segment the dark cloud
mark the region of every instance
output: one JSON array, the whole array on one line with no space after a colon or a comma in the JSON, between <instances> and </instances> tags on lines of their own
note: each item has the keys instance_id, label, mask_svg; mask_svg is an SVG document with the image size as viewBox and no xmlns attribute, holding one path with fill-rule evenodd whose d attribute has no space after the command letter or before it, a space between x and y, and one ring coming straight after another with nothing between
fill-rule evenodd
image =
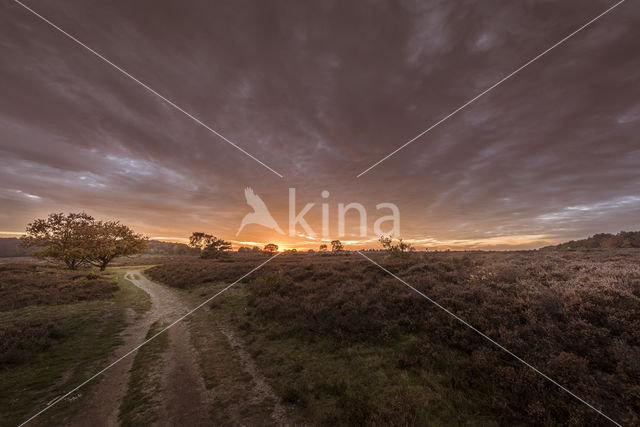
<instances>
[{"instance_id":1,"label":"dark cloud","mask_svg":"<svg viewBox=\"0 0 640 427\"><path fill-rule=\"evenodd\" d=\"M85 209L99 216L117 217L154 236L183 236L193 229L209 230L232 238L247 208L241 191L249 185L268 202L276 218L284 225L287 219L287 187L297 187L300 203L319 202L322 189L331 191L331 210L340 202L361 201L375 217L375 203L394 201L402 212L402 234L422 245L446 244L529 247L597 232L638 229L640 161L640 7L629 1L363 176L356 175L613 4L605 1L372 2L206 2L150 1L74 2L30 1L28 5L284 175L282 180L11 1L2 3L0 17L0 75L1 231L20 231L31 218L53 211ZM247 242L272 238L256 228L237 238ZM319 210L308 216L319 229Z\"/></svg>"}]
</instances>

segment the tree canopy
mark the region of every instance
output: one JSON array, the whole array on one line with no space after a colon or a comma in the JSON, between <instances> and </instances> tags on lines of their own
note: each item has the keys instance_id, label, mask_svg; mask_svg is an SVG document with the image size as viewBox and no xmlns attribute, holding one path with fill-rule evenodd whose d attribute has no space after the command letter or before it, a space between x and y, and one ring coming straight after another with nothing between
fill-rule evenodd
<instances>
[{"instance_id":1,"label":"tree canopy","mask_svg":"<svg viewBox=\"0 0 640 427\"><path fill-rule=\"evenodd\" d=\"M89 263L98 267L103 271L112 260L119 256L126 256L139 253L147 247L147 238L135 233L128 227L116 221L106 221L108 222L97 221L89 228L90 234L88 242L89 248L86 258Z\"/></svg>"},{"instance_id":2,"label":"tree canopy","mask_svg":"<svg viewBox=\"0 0 640 427\"><path fill-rule=\"evenodd\" d=\"M332 240L331 243L332 251L335 252L340 252L344 250L344 247L341 241L339 240Z\"/></svg>"},{"instance_id":3,"label":"tree canopy","mask_svg":"<svg viewBox=\"0 0 640 427\"><path fill-rule=\"evenodd\" d=\"M138 253L145 249L148 238L134 232L128 227L116 221L97 221L91 216L85 213L52 213L45 219L37 219L28 225L26 229L26 235L21 237L21 246L37 248L34 256L62 261L70 269L76 269L80 266L88 264L98 266L102 271L115 257L130 255Z\"/></svg>"},{"instance_id":4,"label":"tree canopy","mask_svg":"<svg viewBox=\"0 0 640 427\"><path fill-rule=\"evenodd\" d=\"M277 245L273 243L270 243L264 246L264 251L270 253L275 253L277 252L279 248L278 245Z\"/></svg>"}]
</instances>

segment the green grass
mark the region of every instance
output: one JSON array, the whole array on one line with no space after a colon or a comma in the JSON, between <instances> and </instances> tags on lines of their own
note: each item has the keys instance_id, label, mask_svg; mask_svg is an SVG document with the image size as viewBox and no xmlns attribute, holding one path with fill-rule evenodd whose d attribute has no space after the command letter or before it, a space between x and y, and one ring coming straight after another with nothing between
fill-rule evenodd
<instances>
[{"instance_id":1,"label":"green grass","mask_svg":"<svg viewBox=\"0 0 640 427\"><path fill-rule=\"evenodd\" d=\"M252 378L245 370L237 355L225 336L216 326L210 313L203 310L199 310L190 317L188 324L190 329L191 341L198 354L198 359L206 389L210 391L215 397L210 412L210 419L214 425L269 425L270 416L275 402L270 399L266 399L262 401L254 401L248 397L252 396L254 384Z\"/></svg>"},{"instance_id":2,"label":"green grass","mask_svg":"<svg viewBox=\"0 0 640 427\"><path fill-rule=\"evenodd\" d=\"M26 322L42 322L53 323L59 332L46 350L30 357L28 361L7 367L0 372L0 425L16 425L46 406L51 400L68 392L105 366L108 356L122 343L119 334L127 325L126 309L130 307L140 314L150 308L150 300L147 294L124 279L124 273L115 272L111 279L117 280L119 289L112 297L102 300L55 306L30 306L15 310L0 313L0 327ZM35 420L35 424L50 425L54 420L71 415L82 406L82 402L96 382L91 382L63 401L58 403Z\"/></svg>"},{"instance_id":3,"label":"green grass","mask_svg":"<svg viewBox=\"0 0 640 427\"><path fill-rule=\"evenodd\" d=\"M158 412L153 410L155 403L154 399L161 389L161 378L154 372L161 372L162 356L169 344L168 331L161 334L138 350L132 366L127 393L123 399L120 409L120 421L122 426L149 425L157 420ZM157 322L153 322L144 340L151 338L165 326Z\"/></svg>"},{"instance_id":4,"label":"green grass","mask_svg":"<svg viewBox=\"0 0 640 427\"><path fill-rule=\"evenodd\" d=\"M138 313L143 313L151 309L151 300L148 294L144 291L136 286L131 284L125 277L127 269L112 269L111 271L115 280L117 280L119 286L126 294L126 301L129 305L126 306L133 308Z\"/></svg>"}]
</instances>

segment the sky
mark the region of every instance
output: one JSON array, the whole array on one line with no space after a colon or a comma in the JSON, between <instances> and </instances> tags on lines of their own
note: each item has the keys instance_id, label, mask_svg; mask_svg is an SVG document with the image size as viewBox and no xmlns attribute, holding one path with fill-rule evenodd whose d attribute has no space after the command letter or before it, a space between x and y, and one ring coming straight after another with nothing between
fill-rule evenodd
<instances>
[{"instance_id":1,"label":"sky","mask_svg":"<svg viewBox=\"0 0 640 427\"><path fill-rule=\"evenodd\" d=\"M23 1L29 7L283 176L281 177L178 110L13 1L0 3L0 237L20 235L31 220L56 212L87 212L101 219L117 219L154 239L180 241L199 230L230 240L237 246L276 242L283 247L312 248L337 236L351 248L378 247L372 223L389 212L375 206L393 202L399 209L399 235L419 248L530 249L598 233L640 230L640 3L627 1L360 177L360 173L613 5L614 1L321 1ZM261 198L285 234L251 223L236 235L244 216L252 211L244 197L248 186ZM296 189L296 215L306 203L315 203L305 217L315 236L298 226L293 237L289 232L289 191ZM338 235L338 203L361 203L367 212L366 235L361 237L358 216L352 211L345 219L345 236ZM326 204L329 233L322 236L322 203Z\"/></svg>"}]
</instances>

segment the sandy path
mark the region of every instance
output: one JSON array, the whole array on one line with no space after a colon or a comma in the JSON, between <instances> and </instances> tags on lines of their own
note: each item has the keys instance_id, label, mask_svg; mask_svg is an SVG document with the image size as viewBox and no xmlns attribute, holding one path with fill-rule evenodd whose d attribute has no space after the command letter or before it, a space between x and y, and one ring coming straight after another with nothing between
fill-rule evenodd
<instances>
[{"instance_id":1,"label":"sandy path","mask_svg":"<svg viewBox=\"0 0 640 427\"><path fill-rule=\"evenodd\" d=\"M161 413L159 425L180 425L187 424L192 426L209 425L207 395L191 343L187 324L180 322L168 330L170 346L164 355L163 372L160 373L162 381L162 395L157 400L163 406L156 409ZM119 348L113 358L115 360L143 341L151 324L156 321L170 323L187 312L188 308L174 292L145 278L139 270L128 270L126 275L127 279L150 295L152 304L151 310L140 318L134 320L123 332L124 345ZM127 390L130 369L135 355L131 355L121 361L106 373L93 393L92 399L69 424L75 426L117 426L120 405Z\"/></svg>"}]
</instances>

